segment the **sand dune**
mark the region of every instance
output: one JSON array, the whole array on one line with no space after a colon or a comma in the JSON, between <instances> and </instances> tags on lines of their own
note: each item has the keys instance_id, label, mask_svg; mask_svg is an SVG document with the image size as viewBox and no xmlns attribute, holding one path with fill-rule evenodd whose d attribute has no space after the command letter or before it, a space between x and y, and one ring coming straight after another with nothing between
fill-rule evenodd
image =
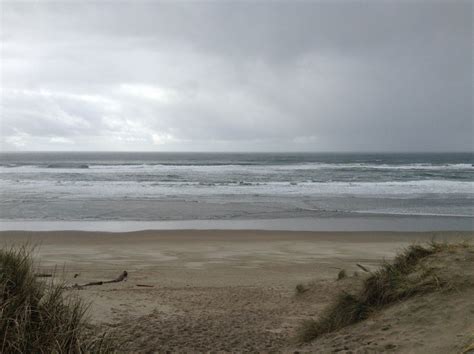
<instances>
[{"instance_id":1,"label":"sand dune","mask_svg":"<svg viewBox=\"0 0 474 354\"><path fill-rule=\"evenodd\" d=\"M359 280L351 275L358 270L356 262L374 270L383 259L390 259L402 248L416 241L440 240L454 241L474 239L473 233L448 232L436 233L336 233L253 231L216 231L149 231L128 233L50 232L0 232L0 242L7 244L28 242L39 245L35 252L42 272L55 272L70 284L113 279L126 269L129 274L127 281L72 290L91 303L90 316L96 330L114 332L122 350L255 351L347 351L361 349L376 352L391 350L402 352L448 352L461 348L474 324L466 314L474 313L469 297L472 293L451 293L445 297L412 298L407 303L392 308L375 318L319 339L313 343L299 348L292 340L301 319L316 318L341 289L354 286ZM295 285L313 281L313 290L303 296L295 296ZM345 269L350 276L342 281L336 280L339 269ZM413 315L406 316L407 307Z\"/></svg>"}]
</instances>

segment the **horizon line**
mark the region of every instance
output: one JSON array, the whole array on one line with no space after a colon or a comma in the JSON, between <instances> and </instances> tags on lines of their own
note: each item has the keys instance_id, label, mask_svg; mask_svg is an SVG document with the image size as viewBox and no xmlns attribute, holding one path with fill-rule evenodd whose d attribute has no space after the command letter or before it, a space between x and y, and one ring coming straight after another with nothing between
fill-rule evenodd
<instances>
[{"instance_id":1,"label":"horizon line","mask_svg":"<svg viewBox=\"0 0 474 354\"><path fill-rule=\"evenodd\" d=\"M0 150L0 154L7 153L181 153L185 154L188 153L227 154L254 154L258 153L265 154L287 154L296 153L316 154L320 153L337 154L361 153L368 154L391 154L389 153L398 154L425 154L448 153L467 153L474 154L474 151L460 150L446 150L424 151L417 150L409 151L385 150L378 151L360 150L342 150L336 151L332 150L320 151L300 150L298 151L272 151L268 150L244 151L208 151L204 150L192 151L177 150L163 151L141 150Z\"/></svg>"}]
</instances>

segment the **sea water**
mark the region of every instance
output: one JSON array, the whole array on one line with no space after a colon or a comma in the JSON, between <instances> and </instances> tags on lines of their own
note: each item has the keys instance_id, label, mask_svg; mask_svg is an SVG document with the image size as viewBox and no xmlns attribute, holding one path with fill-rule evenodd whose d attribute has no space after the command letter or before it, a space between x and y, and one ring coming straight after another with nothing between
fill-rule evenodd
<instances>
[{"instance_id":1,"label":"sea water","mask_svg":"<svg viewBox=\"0 0 474 354\"><path fill-rule=\"evenodd\" d=\"M280 153L110 153L97 152L77 153L31 153L0 153L0 218L4 229L12 223L67 222L93 223L138 221L147 222L198 220L212 228L212 219L216 225L233 221L240 225L246 220L261 220L262 225L271 220L278 225L283 220L311 220L337 220L341 218L408 217L450 218L449 229L471 229L474 206L474 159L472 153L402 154Z\"/></svg>"}]
</instances>

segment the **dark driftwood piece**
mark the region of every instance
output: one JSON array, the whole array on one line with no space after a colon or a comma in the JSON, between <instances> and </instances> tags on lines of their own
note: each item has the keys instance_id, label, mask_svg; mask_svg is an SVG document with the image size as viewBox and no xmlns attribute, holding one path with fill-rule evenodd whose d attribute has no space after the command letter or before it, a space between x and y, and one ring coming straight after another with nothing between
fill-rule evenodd
<instances>
[{"instance_id":1,"label":"dark driftwood piece","mask_svg":"<svg viewBox=\"0 0 474 354\"><path fill-rule=\"evenodd\" d=\"M369 269L365 267L360 264L356 264L357 266L365 272L371 273L370 272L370 270Z\"/></svg>"},{"instance_id":2,"label":"dark driftwood piece","mask_svg":"<svg viewBox=\"0 0 474 354\"><path fill-rule=\"evenodd\" d=\"M137 287L151 287L149 288L154 287L154 285L140 284L136 284Z\"/></svg>"},{"instance_id":3,"label":"dark driftwood piece","mask_svg":"<svg viewBox=\"0 0 474 354\"><path fill-rule=\"evenodd\" d=\"M48 277L52 277L53 275L49 273L37 273L36 272L35 277L44 278Z\"/></svg>"},{"instance_id":4,"label":"dark driftwood piece","mask_svg":"<svg viewBox=\"0 0 474 354\"><path fill-rule=\"evenodd\" d=\"M103 284L120 282L125 280L126 279L128 275L127 271L123 271L120 275L120 276L115 279L107 281L90 282L82 285L75 284L73 287L74 288L80 288L88 286L103 285Z\"/></svg>"}]
</instances>

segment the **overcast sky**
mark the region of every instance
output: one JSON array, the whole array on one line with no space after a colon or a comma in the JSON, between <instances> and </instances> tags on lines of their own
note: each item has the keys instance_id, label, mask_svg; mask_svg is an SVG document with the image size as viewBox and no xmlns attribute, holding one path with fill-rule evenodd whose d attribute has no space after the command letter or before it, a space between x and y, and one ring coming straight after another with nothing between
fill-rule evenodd
<instances>
[{"instance_id":1,"label":"overcast sky","mask_svg":"<svg viewBox=\"0 0 474 354\"><path fill-rule=\"evenodd\" d=\"M63 1L1 2L1 150L15 150L290 151L468 151L473 149L472 1L424 1L238 2L163 2Z\"/></svg>"}]
</instances>

